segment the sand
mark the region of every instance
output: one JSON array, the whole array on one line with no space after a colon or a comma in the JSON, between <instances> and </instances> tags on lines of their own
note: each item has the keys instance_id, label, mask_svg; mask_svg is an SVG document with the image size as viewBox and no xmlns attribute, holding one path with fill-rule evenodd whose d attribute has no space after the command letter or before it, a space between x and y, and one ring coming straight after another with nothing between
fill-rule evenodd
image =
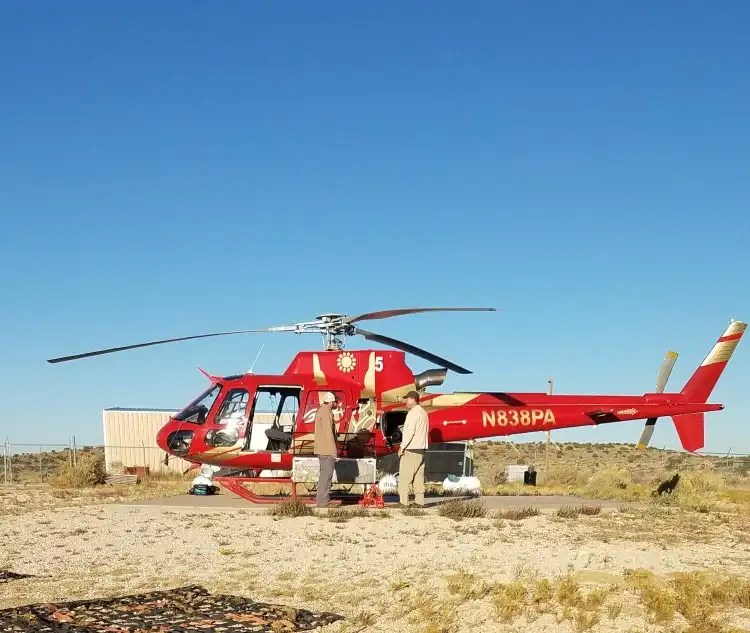
<instances>
[{"instance_id":1,"label":"sand","mask_svg":"<svg viewBox=\"0 0 750 633\"><path fill-rule=\"evenodd\" d=\"M490 595L469 596L456 589L456 582L509 582L519 578L550 578L574 572L583 585L611 585L628 569L648 569L663 577L678 571L715 570L721 574L750 578L750 528L739 518L660 510L607 511L597 516L562 520L549 513L515 522L475 518L458 522L434 514L411 518L393 510L388 518L362 517L339 523L320 517L276 518L240 511L202 513L108 504L44 510L0 517L0 568L39 577L0 584L0 609L35 602L102 597L162 589L196 583L209 589L312 610L338 612L348 620L325 628L331 631L406 631L440 633L471 631L531 630L572 631L581 626L558 611L541 615L532 626L522 619L506 624L500 620ZM591 629L599 631L656 630L623 593L621 614L612 609ZM749 614L737 609L730 614L735 626L750 626ZM616 591L609 600L620 600Z\"/></svg>"}]
</instances>

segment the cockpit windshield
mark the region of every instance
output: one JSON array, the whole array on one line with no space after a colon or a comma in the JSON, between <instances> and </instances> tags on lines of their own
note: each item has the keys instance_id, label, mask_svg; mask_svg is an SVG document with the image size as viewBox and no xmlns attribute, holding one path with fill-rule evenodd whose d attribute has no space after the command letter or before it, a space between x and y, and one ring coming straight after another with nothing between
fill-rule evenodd
<instances>
[{"instance_id":1,"label":"cockpit windshield","mask_svg":"<svg viewBox=\"0 0 750 633\"><path fill-rule=\"evenodd\" d=\"M199 424L203 424L217 397L221 390L221 385L214 385L205 391L180 412L174 419Z\"/></svg>"}]
</instances>

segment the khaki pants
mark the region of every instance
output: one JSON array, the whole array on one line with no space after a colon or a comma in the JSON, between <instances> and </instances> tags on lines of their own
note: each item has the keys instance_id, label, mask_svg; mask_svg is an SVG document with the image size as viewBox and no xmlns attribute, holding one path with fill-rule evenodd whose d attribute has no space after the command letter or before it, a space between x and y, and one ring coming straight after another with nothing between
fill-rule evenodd
<instances>
[{"instance_id":1,"label":"khaki pants","mask_svg":"<svg viewBox=\"0 0 750 633\"><path fill-rule=\"evenodd\" d=\"M406 449L400 459L399 470L399 491L400 503L403 505L408 505L409 493L409 487L413 486L415 499L415 503L419 505L424 505L425 481L424 469L425 451L421 450L410 450Z\"/></svg>"}]
</instances>

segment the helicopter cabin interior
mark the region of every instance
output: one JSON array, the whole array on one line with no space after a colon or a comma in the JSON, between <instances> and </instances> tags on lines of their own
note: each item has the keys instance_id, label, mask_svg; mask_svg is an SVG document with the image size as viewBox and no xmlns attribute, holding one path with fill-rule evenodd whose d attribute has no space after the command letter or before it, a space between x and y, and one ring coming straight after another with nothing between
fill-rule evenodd
<instances>
[{"instance_id":1,"label":"helicopter cabin interior","mask_svg":"<svg viewBox=\"0 0 750 633\"><path fill-rule=\"evenodd\" d=\"M301 387L285 386L259 386L256 390L247 425L246 440L243 450L248 451L286 451L291 447L293 434L300 408Z\"/></svg>"},{"instance_id":2,"label":"helicopter cabin interior","mask_svg":"<svg viewBox=\"0 0 750 633\"><path fill-rule=\"evenodd\" d=\"M303 396L303 387L288 385L260 385L254 390L240 386L228 388L223 395L221 385L213 385L175 417L180 420L200 425L208 423L209 427L204 439L209 446L220 447L230 447L242 442L242 452L268 451L277 452L287 452L294 444L295 454L313 454L313 439L306 433L304 438L295 440L293 435L298 421L303 420L305 425L311 425L324 393L329 390L335 394L340 404L339 413L345 417L340 422L347 425L346 412L351 410L346 393L338 389L306 390ZM354 433L339 433L339 439L343 439L343 453L351 457L360 457L372 454L374 436L368 431L362 430ZM406 411L385 412L379 424L389 444L399 443ZM368 398L357 401L361 413L372 404ZM341 419L334 411L334 416L337 421ZM215 410L215 414L211 418L210 413Z\"/></svg>"},{"instance_id":3,"label":"helicopter cabin interior","mask_svg":"<svg viewBox=\"0 0 750 633\"><path fill-rule=\"evenodd\" d=\"M400 443L402 436L402 430L406 419L407 411L388 411L383 414L380 422L380 426L387 445L391 446Z\"/></svg>"}]
</instances>

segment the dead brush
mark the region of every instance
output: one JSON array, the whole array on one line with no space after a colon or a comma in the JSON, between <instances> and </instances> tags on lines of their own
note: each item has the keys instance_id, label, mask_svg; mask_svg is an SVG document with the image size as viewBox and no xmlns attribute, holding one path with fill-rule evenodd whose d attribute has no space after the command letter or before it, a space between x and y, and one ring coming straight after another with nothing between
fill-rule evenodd
<instances>
[{"instance_id":1,"label":"dead brush","mask_svg":"<svg viewBox=\"0 0 750 633\"><path fill-rule=\"evenodd\" d=\"M464 501L456 500L448 502L439 506L438 511L439 515L445 517L458 521L459 520L474 518L486 518L488 511L483 501L477 500Z\"/></svg>"},{"instance_id":2,"label":"dead brush","mask_svg":"<svg viewBox=\"0 0 750 633\"><path fill-rule=\"evenodd\" d=\"M456 615L453 605L439 600L435 597L424 593L409 594L402 604L401 614L406 615L412 624L419 625L424 633L453 633L457 630Z\"/></svg>"},{"instance_id":3,"label":"dead brush","mask_svg":"<svg viewBox=\"0 0 750 633\"><path fill-rule=\"evenodd\" d=\"M581 598L580 585L577 579L572 574L568 574L557 580L555 584L555 597L558 603L564 607L578 607L581 603Z\"/></svg>"},{"instance_id":4,"label":"dead brush","mask_svg":"<svg viewBox=\"0 0 750 633\"><path fill-rule=\"evenodd\" d=\"M673 592L676 610L684 616L686 620L692 624L703 623L713 620L718 609L736 605L737 589L742 587L742 582L736 583L734 579L718 581L708 575L692 572L694 573L678 573L670 580L669 585Z\"/></svg>"},{"instance_id":5,"label":"dead brush","mask_svg":"<svg viewBox=\"0 0 750 633\"><path fill-rule=\"evenodd\" d=\"M354 518L370 517L370 512L365 508L357 507L355 508L331 508L325 513L318 514L317 516L322 519L326 518L331 522L338 523L342 523Z\"/></svg>"},{"instance_id":6,"label":"dead brush","mask_svg":"<svg viewBox=\"0 0 750 633\"><path fill-rule=\"evenodd\" d=\"M402 514L406 516L412 516L417 517L427 515L426 510L420 507L416 506L409 506L401 509Z\"/></svg>"},{"instance_id":7,"label":"dead brush","mask_svg":"<svg viewBox=\"0 0 750 633\"><path fill-rule=\"evenodd\" d=\"M527 607L526 603L528 591L526 586L519 581L509 583L496 585L493 591L493 604L499 620L504 623L510 623L519 617L526 611Z\"/></svg>"},{"instance_id":8,"label":"dead brush","mask_svg":"<svg viewBox=\"0 0 750 633\"><path fill-rule=\"evenodd\" d=\"M313 509L299 499L290 499L282 502L268 510L268 514L278 518L292 518L304 516L313 516Z\"/></svg>"},{"instance_id":9,"label":"dead brush","mask_svg":"<svg viewBox=\"0 0 750 633\"><path fill-rule=\"evenodd\" d=\"M449 576L446 580L446 586L449 592L463 601L481 599L490 594L494 590L492 585L478 578L474 575L466 572L461 571Z\"/></svg>"},{"instance_id":10,"label":"dead brush","mask_svg":"<svg viewBox=\"0 0 750 633\"><path fill-rule=\"evenodd\" d=\"M62 466L58 475L50 479L50 483L53 487L62 489L71 488L77 489L91 487L104 484L106 475L104 457L102 453L86 452L82 452L74 465L68 462Z\"/></svg>"},{"instance_id":11,"label":"dead brush","mask_svg":"<svg viewBox=\"0 0 750 633\"><path fill-rule=\"evenodd\" d=\"M578 518L581 514L579 506L562 506L556 510L554 514L558 517L567 519L571 519Z\"/></svg>"},{"instance_id":12,"label":"dead brush","mask_svg":"<svg viewBox=\"0 0 750 633\"><path fill-rule=\"evenodd\" d=\"M653 573L647 570L625 570L624 575L626 585L638 595L653 624L665 625L673 621L678 606L674 592L657 579Z\"/></svg>"},{"instance_id":13,"label":"dead brush","mask_svg":"<svg viewBox=\"0 0 750 633\"><path fill-rule=\"evenodd\" d=\"M512 521L518 521L540 515L540 509L528 506L527 507L511 508L496 512L493 518L502 519L506 519Z\"/></svg>"},{"instance_id":14,"label":"dead brush","mask_svg":"<svg viewBox=\"0 0 750 633\"><path fill-rule=\"evenodd\" d=\"M535 579L531 591L531 600L537 611L540 614L549 612L552 606L552 602L554 595L554 591L551 583L547 578Z\"/></svg>"},{"instance_id":15,"label":"dead brush","mask_svg":"<svg viewBox=\"0 0 750 633\"><path fill-rule=\"evenodd\" d=\"M600 622L600 616L598 612L594 611L589 612L579 609L573 613L571 620L572 619L573 626L576 633L583 633L591 629Z\"/></svg>"}]
</instances>

